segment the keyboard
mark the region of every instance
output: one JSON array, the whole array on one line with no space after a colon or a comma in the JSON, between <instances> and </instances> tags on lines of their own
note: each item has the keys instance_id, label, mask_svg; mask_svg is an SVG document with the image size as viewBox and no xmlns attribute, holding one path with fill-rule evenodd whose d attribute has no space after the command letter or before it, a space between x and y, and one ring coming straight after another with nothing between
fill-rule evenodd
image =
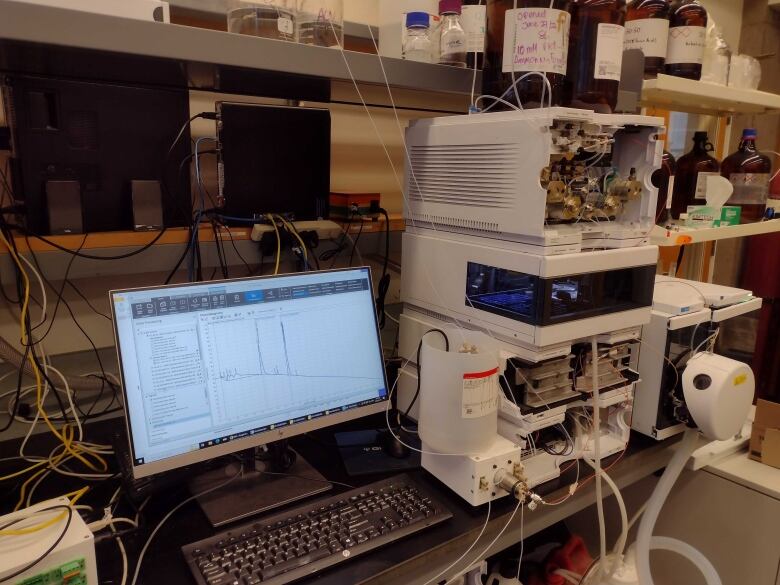
<instances>
[{"instance_id":1,"label":"keyboard","mask_svg":"<svg viewBox=\"0 0 780 585\"><path fill-rule=\"evenodd\" d=\"M451 518L452 514L427 491L405 474L291 509L275 515L240 525L211 537L183 547L183 552L197 583L201 585L247 585L288 583L389 544Z\"/></svg>"}]
</instances>

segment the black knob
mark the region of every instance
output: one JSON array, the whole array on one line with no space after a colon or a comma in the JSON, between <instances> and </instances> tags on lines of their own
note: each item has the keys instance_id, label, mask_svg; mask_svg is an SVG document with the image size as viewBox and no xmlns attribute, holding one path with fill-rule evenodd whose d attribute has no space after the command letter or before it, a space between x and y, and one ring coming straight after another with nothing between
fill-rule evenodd
<instances>
[{"instance_id":1,"label":"black knob","mask_svg":"<svg viewBox=\"0 0 780 585\"><path fill-rule=\"evenodd\" d=\"M694 377L693 382L694 387L698 390L705 390L710 387L712 383L712 379L709 375L705 374L699 374Z\"/></svg>"}]
</instances>

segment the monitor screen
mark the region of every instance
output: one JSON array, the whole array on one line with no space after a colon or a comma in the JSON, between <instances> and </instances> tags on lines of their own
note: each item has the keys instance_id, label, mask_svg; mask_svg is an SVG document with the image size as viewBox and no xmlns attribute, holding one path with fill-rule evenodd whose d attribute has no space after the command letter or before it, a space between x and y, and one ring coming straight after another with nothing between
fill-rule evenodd
<instances>
[{"instance_id":1,"label":"monitor screen","mask_svg":"<svg viewBox=\"0 0 780 585\"><path fill-rule=\"evenodd\" d=\"M134 471L140 477L248 448L382 410L388 394L373 299L370 269L362 268L110 292L121 371Z\"/></svg>"}]
</instances>

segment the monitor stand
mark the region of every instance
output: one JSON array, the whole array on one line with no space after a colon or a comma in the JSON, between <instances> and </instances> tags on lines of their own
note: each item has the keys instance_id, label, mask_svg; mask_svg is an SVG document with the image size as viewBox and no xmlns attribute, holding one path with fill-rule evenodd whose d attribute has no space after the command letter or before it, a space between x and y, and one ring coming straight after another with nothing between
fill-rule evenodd
<instances>
[{"instance_id":1,"label":"monitor stand","mask_svg":"<svg viewBox=\"0 0 780 585\"><path fill-rule=\"evenodd\" d=\"M249 450L238 460L223 467L199 475L190 480L189 487L192 494L199 494L211 489L214 490L196 498L201 508L214 528L220 527L329 490L334 486L298 454L293 464L279 475L264 472L273 468L272 462L256 460L255 450ZM244 474L221 488L217 487L237 474L242 464L242 460L244 465Z\"/></svg>"}]
</instances>

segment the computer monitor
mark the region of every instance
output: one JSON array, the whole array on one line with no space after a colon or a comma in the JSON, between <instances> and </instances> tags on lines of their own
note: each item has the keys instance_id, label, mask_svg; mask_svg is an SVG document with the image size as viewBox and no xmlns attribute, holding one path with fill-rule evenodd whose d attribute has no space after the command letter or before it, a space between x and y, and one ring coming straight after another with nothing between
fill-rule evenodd
<instances>
[{"instance_id":1,"label":"computer monitor","mask_svg":"<svg viewBox=\"0 0 780 585\"><path fill-rule=\"evenodd\" d=\"M384 410L388 396L369 268L347 269L114 291L110 292L134 477L140 478L255 447Z\"/></svg>"}]
</instances>

